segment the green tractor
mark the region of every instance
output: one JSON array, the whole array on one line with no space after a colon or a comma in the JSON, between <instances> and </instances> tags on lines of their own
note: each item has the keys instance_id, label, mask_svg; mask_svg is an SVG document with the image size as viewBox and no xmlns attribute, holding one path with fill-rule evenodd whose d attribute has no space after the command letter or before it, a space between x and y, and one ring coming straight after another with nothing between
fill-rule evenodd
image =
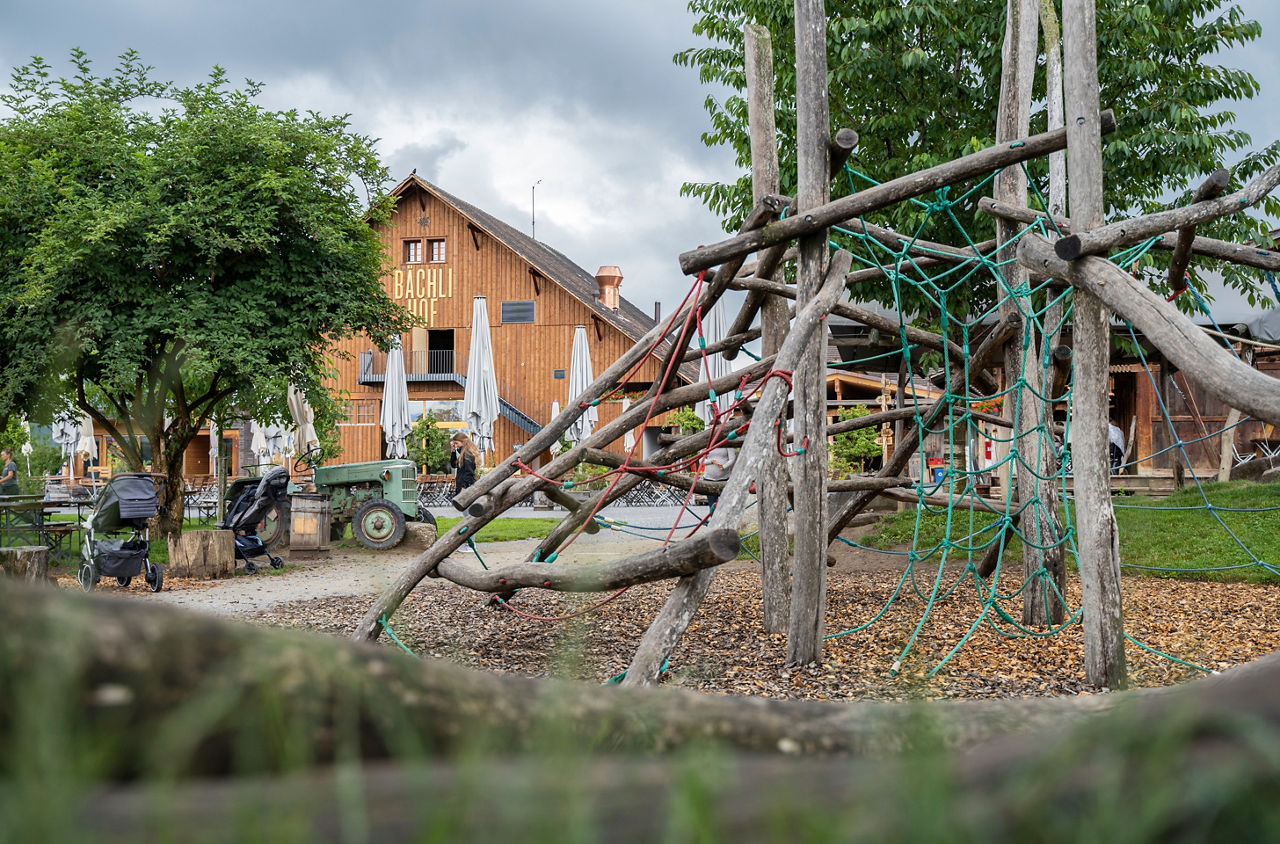
<instances>
[{"instance_id":1,"label":"green tractor","mask_svg":"<svg viewBox=\"0 0 1280 844\"><path fill-rule=\"evenodd\" d=\"M434 525L436 521L429 511L419 508L415 465L411 461L398 459L326 466L316 464L318 450L314 449L295 459L293 470L295 477L314 471L315 493L330 496L330 537L335 540L343 538L347 524L351 524L353 537L367 548L378 550L392 548L403 540L407 519L422 520ZM270 549L287 542L290 516L288 505L280 505L268 513L257 534ZM243 484L256 483L256 478L238 479L228 491L228 501L232 501ZM301 491L296 485L290 484L290 493Z\"/></svg>"},{"instance_id":2,"label":"green tractor","mask_svg":"<svg viewBox=\"0 0 1280 844\"><path fill-rule=\"evenodd\" d=\"M369 549L386 549L398 545L403 538L407 519L422 519L434 524L434 519L428 511L420 511L417 494L417 467L411 461L400 459L315 467L314 481L317 493L330 495L330 534L333 539L341 538L349 522L356 540Z\"/></svg>"}]
</instances>

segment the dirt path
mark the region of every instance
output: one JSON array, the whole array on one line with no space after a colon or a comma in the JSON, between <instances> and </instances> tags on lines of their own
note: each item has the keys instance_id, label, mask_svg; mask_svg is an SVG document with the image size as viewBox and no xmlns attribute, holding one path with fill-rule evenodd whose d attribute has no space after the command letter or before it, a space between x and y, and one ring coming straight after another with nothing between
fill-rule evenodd
<instances>
[{"instance_id":1,"label":"dirt path","mask_svg":"<svg viewBox=\"0 0 1280 844\"><path fill-rule=\"evenodd\" d=\"M223 616L247 615L293 601L333 597L375 596L396 579L420 551L402 548L376 553L362 548L343 547L334 550L327 558L307 559L285 553L287 568L278 572L266 569L252 576L239 573L233 579L214 581L172 581L161 593L145 596L150 600ZM652 547L651 541L603 531L595 536L584 535L562 556L565 562L593 562L604 558L625 556ZM478 544L481 558L489 567L523 561L536 545L535 540ZM453 559L480 563L475 554L455 552ZM428 579L418 586L419 590L442 586L442 581ZM116 590L116 585L108 579L100 588L108 594ZM138 591L140 583L129 587L130 593Z\"/></svg>"}]
</instances>

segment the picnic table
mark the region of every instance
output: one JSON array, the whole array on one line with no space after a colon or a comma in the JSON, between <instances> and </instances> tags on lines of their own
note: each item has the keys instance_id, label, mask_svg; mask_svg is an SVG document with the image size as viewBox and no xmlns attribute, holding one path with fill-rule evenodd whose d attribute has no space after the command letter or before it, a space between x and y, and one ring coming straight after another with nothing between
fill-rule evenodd
<instances>
[{"instance_id":1,"label":"picnic table","mask_svg":"<svg viewBox=\"0 0 1280 844\"><path fill-rule=\"evenodd\" d=\"M72 538L82 532L83 509L86 502L63 502L47 500L40 495L0 496L0 545L5 547L40 545L48 547L51 556L66 556L72 553ZM58 511L75 511L75 519L71 521L56 520L51 517Z\"/></svg>"}]
</instances>

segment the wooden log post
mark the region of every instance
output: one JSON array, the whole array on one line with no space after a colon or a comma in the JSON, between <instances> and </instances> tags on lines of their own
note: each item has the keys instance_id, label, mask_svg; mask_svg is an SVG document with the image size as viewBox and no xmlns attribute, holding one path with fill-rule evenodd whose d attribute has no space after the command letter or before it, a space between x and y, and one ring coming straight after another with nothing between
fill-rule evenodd
<instances>
[{"instance_id":1,"label":"wooden log post","mask_svg":"<svg viewBox=\"0 0 1280 844\"><path fill-rule=\"evenodd\" d=\"M12 546L0 548L0 574L10 577L32 582L45 582L48 578L48 573L50 552L48 546Z\"/></svg>"},{"instance_id":2,"label":"wooden log post","mask_svg":"<svg viewBox=\"0 0 1280 844\"><path fill-rule=\"evenodd\" d=\"M1119 689L1127 687L1120 581L1119 537L1110 497L1108 456L1109 312L1091 291L1077 289L1074 303L1075 369L1073 460L1084 625L1086 680L1095 686ZM1102 227L1104 216L1095 0L1063 0L1063 26L1069 213L1081 231ZM1066 237L1054 244L1055 251L1066 241Z\"/></svg>"},{"instance_id":3,"label":"wooden log post","mask_svg":"<svg viewBox=\"0 0 1280 844\"><path fill-rule=\"evenodd\" d=\"M234 533L229 530L192 530L175 537L169 537L167 542L169 555L168 569L172 576L207 580L229 578L234 575Z\"/></svg>"},{"instance_id":4,"label":"wooden log post","mask_svg":"<svg viewBox=\"0 0 1280 844\"><path fill-rule=\"evenodd\" d=\"M1051 410L1043 399L1042 338L1035 318L1021 321L1021 333L1004 348L1004 373L1012 391L1002 407L1002 415L1016 423L1008 469L1001 492L1029 517L1019 520L1023 541L1024 577L1033 583L1023 591L1023 624L1033 627L1062 622L1063 608L1060 602L1049 600L1052 591L1042 578L1053 580L1060 592L1065 586L1065 569L1057 543L1060 537L1047 507L1056 508L1050 470L1052 450L1047 424L1051 423ZM997 122L996 143L1008 142L1029 132L1030 108L1035 68L1039 13L1038 0L1007 0L1000 99ZM1003 316L1019 310L1018 291L1029 289L1029 270L1016 262L1017 226L997 217L996 238L1000 245L997 255L1006 279L1000 311ZM1021 167L1006 167L997 174L994 185L995 199L1007 204L1026 206L1027 182Z\"/></svg>"},{"instance_id":5,"label":"wooden log post","mask_svg":"<svg viewBox=\"0 0 1280 844\"><path fill-rule=\"evenodd\" d=\"M770 633L785 633L790 615L791 584L790 543L786 525L789 502L786 495L787 470L782 457L775 449L766 449L757 487L760 532L759 541L762 571L762 625ZM751 146L753 195L757 201L780 190L780 170L776 140L773 58L770 33L764 26L748 24L744 26L745 46L745 65L748 89L748 116ZM783 298L759 292L761 319L762 354L775 356L780 350L790 323L789 309ZM780 282L780 278L770 274L769 281Z\"/></svg>"},{"instance_id":6,"label":"wooden log post","mask_svg":"<svg viewBox=\"0 0 1280 844\"><path fill-rule=\"evenodd\" d=\"M791 605L786 660L791 666L821 662L825 629L827 489L826 376L826 330L814 332L799 360L794 377L794 428L798 445L793 476L795 484L794 517L795 528ZM821 0L795 0L795 27L797 112L798 214L801 218L830 200L829 143L830 124L827 79L825 3ZM797 308L802 308L815 299L825 277L828 248L828 228L817 227L803 235L798 241Z\"/></svg>"}]
</instances>

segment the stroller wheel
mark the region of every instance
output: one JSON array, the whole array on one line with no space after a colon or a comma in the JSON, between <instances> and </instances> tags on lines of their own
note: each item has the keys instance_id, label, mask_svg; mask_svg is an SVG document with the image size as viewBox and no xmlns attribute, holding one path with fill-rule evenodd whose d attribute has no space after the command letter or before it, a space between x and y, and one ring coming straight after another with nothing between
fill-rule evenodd
<instances>
[{"instance_id":1,"label":"stroller wheel","mask_svg":"<svg viewBox=\"0 0 1280 844\"><path fill-rule=\"evenodd\" d=\"M131 583L133 577L116 577L117 584L121 587L128 587Z\"/></svg>"},{"instance_id":2,"label":"stroller wheel","mask_svg":"<svg viewBox=\"0 0 1280 844\"><path fill-rule=\"evenodd\" d=\"M78 572L78 581L82 589L86 592L92 591L98 583L98 572L95 566L88 562L82 563Z\"/></svg>"},{"instance_id":3,"label":"stroller wheel","mask_svg":"<svg viewBox=\"0 0 1280 844\"><path fill-rule=\"evenodd\" d=\"M146 566L146 572L145 579L148 586L153 593L157 593L161 591L163 584L163 572L160 565L148 562Z\"/></svg>"},{"instance_id":4,"label":"stroller wheel","mask_svg":"<svg viewBox=\"0 0 1280 844\"><path fill-rule=\"evenodd\" d=\"M251 575L257 573L258 569L257 564L250 560L246 560L244 568L246 573Z\"/></svg>"},{"instance_id":5,"label":"stroller wheel","mask_svg":"<svg viewBox=\"0 0 1280 844\"><path fill-rule=\"evenodd\" d=\"M284 567L284 562L282 558L278 556L271 556L270 559L271 566L276 569L280 569Z\"/></svg>"}]
</instances>

